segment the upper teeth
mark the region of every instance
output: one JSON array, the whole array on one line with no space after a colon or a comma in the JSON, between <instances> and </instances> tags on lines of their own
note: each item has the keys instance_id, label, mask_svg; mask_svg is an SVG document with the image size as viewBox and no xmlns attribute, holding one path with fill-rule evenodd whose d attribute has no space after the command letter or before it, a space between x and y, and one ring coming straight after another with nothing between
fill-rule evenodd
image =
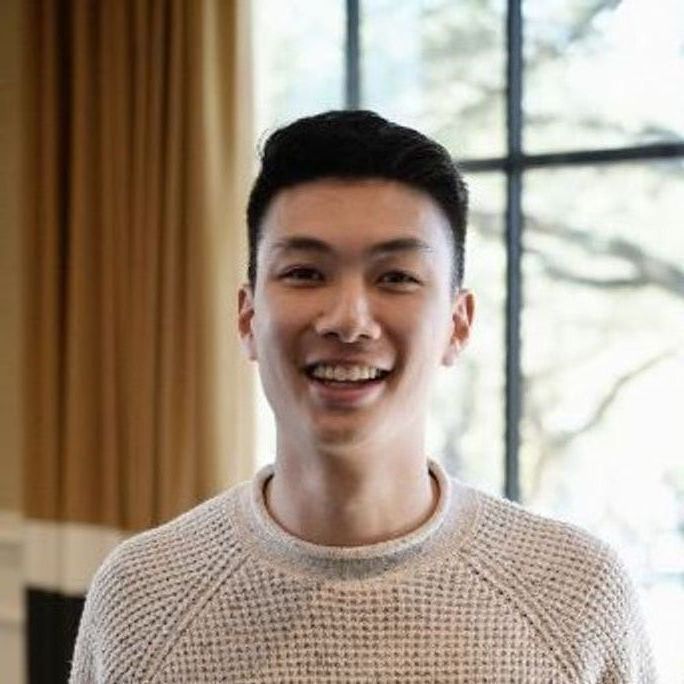
<instances>
[{"instance_id":1,"label":"upper teeth","mask_svg":"<svg viewBox=\"0 0 684 684\"><path fill-rule=\"evenodd\" d=\"M374 379L382 373L381 369L367 366L351 366L329 365L320 364L315 366L312 375L317 378L340 381L354 381Z\"/></svg>"}]
</instances>

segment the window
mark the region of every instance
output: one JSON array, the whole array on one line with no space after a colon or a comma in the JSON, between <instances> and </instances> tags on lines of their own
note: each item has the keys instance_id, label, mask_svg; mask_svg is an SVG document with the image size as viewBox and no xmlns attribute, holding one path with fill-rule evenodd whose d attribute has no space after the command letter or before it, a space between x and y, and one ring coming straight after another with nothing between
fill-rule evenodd
<instances>
[{"instance_id":1,"label":"window","mask_svg":"<svg viewBox=\"0 0 684 684\"><path fill-rule=\"evenodd\" d=\"M675 640L684 630L684 419L684 137L684 4L677 0L546 0L351 0L320 3L313 0L259 0L257 7L257 83L260 132L303 114L334 107L363 106L427 132L449 148L465 170L472 197L465 284L476 292L478 307L473 342L457 367L446 372L437 387L429 426L429 446L453 474L486 490L501 493L537 511L582 525L618 548L639 581L662 680L673 681L684 668L684 657ZM272 459L273 448L264 444L265 461Z\"/></svg>"}]
</instances>

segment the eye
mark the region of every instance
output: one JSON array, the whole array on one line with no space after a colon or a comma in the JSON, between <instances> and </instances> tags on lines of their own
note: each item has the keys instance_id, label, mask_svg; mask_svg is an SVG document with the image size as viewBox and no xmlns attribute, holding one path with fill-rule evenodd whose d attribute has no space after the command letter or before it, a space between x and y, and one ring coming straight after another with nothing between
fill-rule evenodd
<instances>
[{"instance_id":1,"label":"eye","mask_svg":"<svg viewBox=\"0 0 684 684\"><path fill-rule=\"evenodd\" d=\"M386 273L381 276L381 281L386 284L395 285L419 285L422 283L411 274L401 271L392 271Z\"/></svg>"},{"instance_id":2,"label":"eye","mask_svg":"<svg viewBox=\"0 0 684 684\"><path fill-rule=\"evenodd\" d=\"M322 281L323 277L319 270L309 267L296 267L286 271L286 272L281 275L281 279L303 282L315 281L314 282Z\"/></svg>"}]
</instances>

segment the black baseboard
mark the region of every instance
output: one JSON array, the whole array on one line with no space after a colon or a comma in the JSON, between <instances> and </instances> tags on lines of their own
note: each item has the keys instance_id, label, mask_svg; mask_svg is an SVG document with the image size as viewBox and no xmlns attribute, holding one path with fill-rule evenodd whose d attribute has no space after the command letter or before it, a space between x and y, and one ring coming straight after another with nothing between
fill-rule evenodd
<instances>
[{"instance_id":1,"label":"black baseboard","mask_svg":"<svg viewBox=\"0 0 684 684\"><path fill-rule=\"evenodd\" d=\"M71 660L79 622L84 603L84 598L67 596L57 593L29 587L26 591L26 647L28 684L62 684L68 681Z\"/></svg>"}]
</instances>

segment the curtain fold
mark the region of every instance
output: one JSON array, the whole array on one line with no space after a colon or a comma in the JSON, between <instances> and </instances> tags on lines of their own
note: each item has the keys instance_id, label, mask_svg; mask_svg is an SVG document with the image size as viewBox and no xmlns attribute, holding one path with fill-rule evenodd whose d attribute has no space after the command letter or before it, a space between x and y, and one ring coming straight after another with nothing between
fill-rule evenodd
<instances>
[{"instance_id":1,"label":"curtain fold","mask_svg":"<svg viewBox=\"0 0 684 684\"><path fill-rule=\"evenodd\" d=\"M87 584L105 554L128 534L162 522L253 473L253 372L242 358L235 330L237 288L243 276L246 251L243 210L250 177L252 152L249 23L248 1L214 0L27 0L24 6L24 246L26 331L24 492L30 681L58 681L65 675L70 642L56 646L55 624L75 625L73 617L57 617L54 612L79 610Z\"/></svg>"}]
</instances>

